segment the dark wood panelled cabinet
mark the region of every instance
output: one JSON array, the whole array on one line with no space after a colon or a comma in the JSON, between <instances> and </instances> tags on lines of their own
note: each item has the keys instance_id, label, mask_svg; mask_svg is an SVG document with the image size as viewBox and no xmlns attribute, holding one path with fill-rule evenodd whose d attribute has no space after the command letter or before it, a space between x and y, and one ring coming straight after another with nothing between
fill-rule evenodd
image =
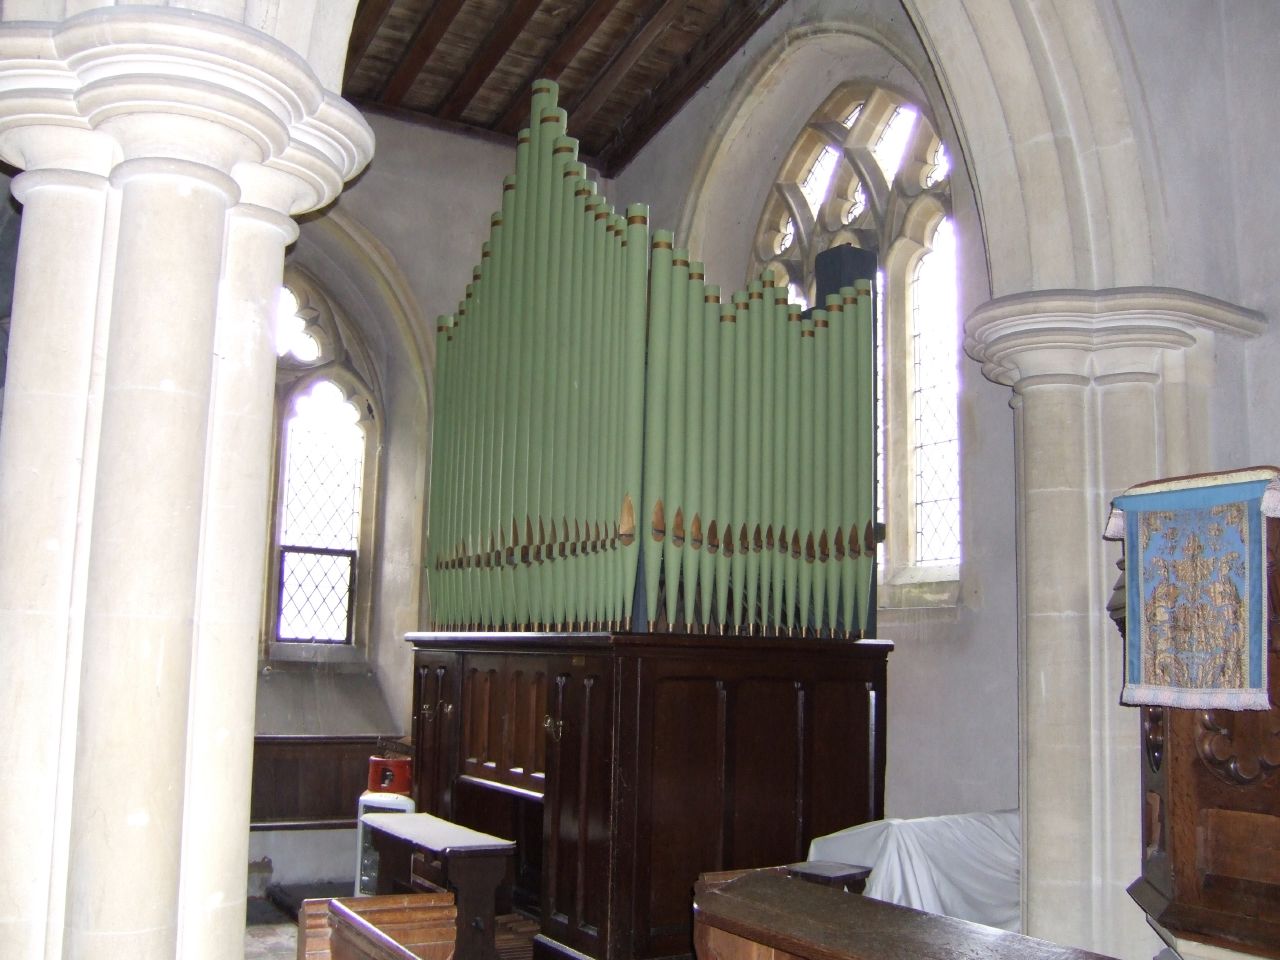
<instances>
[{"instance_id":1,"label":"dark wood panelled cabinet","mask_svg":"<svg viewBox=\"0 0 1280 960\"><path fill-rule=\"evenodd\" d=\"M581 954L601 960L643 960L692 954L692 885L703 872L773 865L804 859L811 838L883 815L886 642L631 634L422 634L407 637L415 645L415 782L419 807L472 828L517 840L515 901L541 917L535 952L548 958Z\"/></svg>"}]
</instances>

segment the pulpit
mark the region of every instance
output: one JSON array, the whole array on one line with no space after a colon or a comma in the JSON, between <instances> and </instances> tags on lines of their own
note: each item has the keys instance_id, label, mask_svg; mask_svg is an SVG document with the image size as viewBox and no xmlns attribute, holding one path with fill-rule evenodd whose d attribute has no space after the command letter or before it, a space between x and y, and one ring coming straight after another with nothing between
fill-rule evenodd
<instances>
[{"instance_id":1,"label":"pulpit","mask_svg":"<svg viewBox=\"0 0 1280 960\"><path fill-rule=\"evenodd\" d=\"M1280 521L1267 518L1267 652L1271 709L1238 711L1141 706L1142 873L1128 891L1153 921L1177 937L1262 956L1280 957L1280 707L1280 623L1280 580L1276 556L1280 541ZM1111 604L1122 632L1125 627L1123 604Z\"/></svg>"}]
</instances>

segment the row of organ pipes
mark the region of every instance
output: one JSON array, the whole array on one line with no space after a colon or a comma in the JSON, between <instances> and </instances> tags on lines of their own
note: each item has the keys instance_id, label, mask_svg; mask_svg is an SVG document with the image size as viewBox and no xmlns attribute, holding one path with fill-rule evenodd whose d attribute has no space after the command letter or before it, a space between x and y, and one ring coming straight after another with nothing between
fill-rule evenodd
<instances>
[{"instance_id":1,"label":"row of organ pipes","mask_svg":"<svg viewBox=\"0 0 1280 960\"><path fill-rule=\"evenodd\" d=\"M618 215L587 177L550 80L534 85L531 128L519 133L515 173L503 181L502 203L457 313L438 319L427 568L433 626L442 630L610 630L867 635L875 599L874 320L870 278L844 288L807 316L768 275L725 297L666 230L649 231L647 208L637 203Z\"/></svg>"}]
</instances>

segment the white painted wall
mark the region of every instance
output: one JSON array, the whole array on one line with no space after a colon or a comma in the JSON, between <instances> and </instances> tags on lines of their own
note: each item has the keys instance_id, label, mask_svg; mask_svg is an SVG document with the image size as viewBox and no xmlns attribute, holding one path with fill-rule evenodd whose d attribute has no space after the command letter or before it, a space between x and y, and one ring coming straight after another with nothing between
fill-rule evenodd
<instances>
[{"instance_id":1,"label":"white painted wall","mask_svg":"<svg viewBox=\"0 0 1280 960\"><path fill-rule=\"evenodd\" d=\"M1280 270L1276 264L1280 251L1280 196L1274 164L1280 145L1280 101L1275 94L1275 37L1280 34L1280 7L1260 0L1244 3L1222 3L1225 74L1225 104L1218 106L1229 122L1229 137L1223 151L1208 157L1217 162L1206 175L1218 174L1231 192L1234 232L1226 246L1235 261L1239 303L1261 310L1272 322L1261 339L1231 354L1232 367L1241 371L1239 394L1226 398L1217 424L1224 437L1234 439L1243 420L1248 425L1248 441L1243 456L1228 456L1236 452L1229 447L1220 454L1224 466L1239 463L1280 464L1280 433L1275 426L1280 404L1280 378L1275 373L1280 360Z\"/></svg>"},{"instance_id":2,"label":"white painted wall","mask_svg":"<svg viewBox=\"0 0 1280 960\"><path fill-rule=\"evenodd\" d=\"M267 883L286 885L333 881L351 881L353 886L356 869L356 829L339 829L335 830L261 831L251 832L249 840L249 862L269 861L270 875L259 880L263 887Z\"/></svg>"},{"instance_id":3,"label":"white painted wall","mask_svg":"<svg viewBox=\"0 0 1280 960\"><path fill-rule=\"evenodd\" d=\"M514 171L514 145L507 147L486 139L451 133L370 113L367 117L379 143L372 163L338 200L336 206L360 222L392 252L432 330L437 314L454 312L471 277L472 267L479 261L481 243L488 237L490 214L500 208L503 177Z\"/></svg>"}]
</instances>

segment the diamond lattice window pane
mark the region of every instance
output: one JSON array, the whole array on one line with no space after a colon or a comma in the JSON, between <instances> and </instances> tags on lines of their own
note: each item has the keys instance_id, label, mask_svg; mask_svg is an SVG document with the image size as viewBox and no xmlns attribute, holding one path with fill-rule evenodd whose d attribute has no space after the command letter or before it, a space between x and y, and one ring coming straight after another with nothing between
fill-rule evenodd
<instances>
[{"instance_id":1,"label":"diamond lattice window pane","mask_svg":"<svg viewBox=\"0 0 1280 960\"><path fill-rule=\"evenodd\" d=\"M306 546L336 549L355 549L358 538L364 463L364 434L357 422L358 413L333 383L322 381L298 399L296 412L287 425L284 509L281 542L293 546Z\"/></svg>"},{"instance_id":2,"label":"diamond lattice window pane","mask_svg":"<svg viewBox=\"0 0 1280 960\"><path fill-rule=\"evenodd\" d=\"M284 548L282 552L281 600L278 636L281 641L301 641L327 643L346 643L349 637L351 583L354 567L355 552L325 553L297 552Z\"/></svg>"},{"instance_id":3,"label":"diamond lattice window pane","mask_svg":"<svg viewBox=\"0 0 1280 960\"><path fill-rule=\"evenodd\" d=\"M914 436L911 449L915 482L914 509L916 532L915 563L923 564L959 561L959 455L956 401L957 395L956 298L954 234L949 220L943 220L935 232L931 252L920 260L912 285L913 399Z\"/></svg>"},{"instance_id":4,"label":"diamond lattice window pane","mask_svg":"<svg viewBox=\"0 0 1280 960\"><path fill-rule=\"evenodd\" d=\"M358 422L359 413L335 384L322 380L298 398L294 413L286 425L285 479L282 514L280 611L278 637L281 641L346 642L350 639L350 594L360 527L364 462L365 435Z\"/></svg>"}]
</instances>

